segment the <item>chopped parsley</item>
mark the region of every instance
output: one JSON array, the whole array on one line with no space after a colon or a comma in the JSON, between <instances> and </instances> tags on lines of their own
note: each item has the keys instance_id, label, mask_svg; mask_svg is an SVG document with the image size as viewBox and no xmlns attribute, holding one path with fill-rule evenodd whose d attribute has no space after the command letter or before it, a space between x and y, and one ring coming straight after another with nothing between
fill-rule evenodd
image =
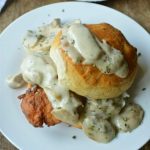
<instances>
[{"instance_id":1,"label":"chopped parsley","mask_svg":"<svg viewBox=\"0 0 150 150\"><path fill-rule=\"evenodd\" d=\"M39 44L41 48L42 46L41 42L40 44Z\"/></svg>"},{"instance_id":2,"label":"chopped parsley","mask_svg":"<svg viewBox=\"0 0 150 150\"><path fill-rule=\"evenodd\" d=\"M106 66L106 73L110 73L111 70L110 70L109 66Z\"/></svg>"},{"instance_id":3,"label":"chopped parsley","mask_svg":"<svg viewBox=\"0 0 150 150\"><path fill-rule=\"evenodd\" d=\"M77 57L76 61L77 63L81 63L81 61L82 61L80 57Z\"/></svg>"},{"instance_id":4,"label":"chopped parsley","mask_svg":"<svg viewBox=\"0 0 150 150\"><path fill-rule=\"evenodd\" d=\"M62 40L65 38L62 36L61 39Z\"/></svg>"},{"instance_id":5,"label":"chopped parsley","mask_svg":"<svg viewBox=\"0 0 150 150\"><path fill-rule=\"evenodd\" d=\"M73 46L75 44L75 40L72 40L71 43Z\"/></svg>"},{"instance_id":6,"label":"chopped parsley","mask_svg":"<svg viewBox=\"0 0 150 150\"><path fill-rule=\"evenodd\" d=\"M34 32L32 30L28 30L28 32L32 34Z\"/></svg>"},{"instance_id":7,"label":"chopped parsley","mask_svg":"<svg viewBox=\"0 0 150 150\"><path fill-rule=\"evenodd\" d=\"M92 130L94 130L94 125L93 125L89 128Z\"/></svg>"},{"instance_id":8,"label":"chopped parsley","mask_svg":"<svg viewBox=\"0 0 150 150\"><path fill-rule=\"evenodd\" d=\"M57 109L61 109L61 107L57 107Z\"/></svg>"}]
</instances>

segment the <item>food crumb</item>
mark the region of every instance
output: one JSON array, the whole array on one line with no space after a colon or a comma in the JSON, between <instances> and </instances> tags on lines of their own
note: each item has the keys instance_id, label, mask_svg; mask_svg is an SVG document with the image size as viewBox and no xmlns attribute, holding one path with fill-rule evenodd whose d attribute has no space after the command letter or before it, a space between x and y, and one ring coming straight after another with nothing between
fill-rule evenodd
<instances>
[{"instance_id":1,"label":"food crumb","mask_svg":"<svg viewBox=\"0 0 150 150\"><path fill-rule=\"evenodd\" d=\"M74 135L74 136L71 137L74 139L78 138Z\"/></svg>"}]
</instances>

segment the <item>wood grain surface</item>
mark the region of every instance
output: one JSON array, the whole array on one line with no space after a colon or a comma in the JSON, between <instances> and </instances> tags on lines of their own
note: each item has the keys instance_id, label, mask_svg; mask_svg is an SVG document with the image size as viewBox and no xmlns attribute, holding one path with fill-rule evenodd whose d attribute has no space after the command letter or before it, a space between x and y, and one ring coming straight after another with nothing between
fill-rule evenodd
<instances>
[{"instance_id":1,"label":"wood grain surface","mask_svg":"<svg viewBox=\"0 0 150 150\"><path fill-rule=\"evenodd\" d=\"M131 17L144 27L149 33L150 31L150 0L109 0L102 2L99 4L105 5L118 10ZM63 0L8 0L6 7L5 7L0 15L0 33L6 27L14 20L23 14L33 9L47 4L59 2L63 2ZM18 150L7 140L6 140L4 136L0 133L0 150ZM150 150L150 141L141 148L141 150Z\"/></svg>"}]
</instances>

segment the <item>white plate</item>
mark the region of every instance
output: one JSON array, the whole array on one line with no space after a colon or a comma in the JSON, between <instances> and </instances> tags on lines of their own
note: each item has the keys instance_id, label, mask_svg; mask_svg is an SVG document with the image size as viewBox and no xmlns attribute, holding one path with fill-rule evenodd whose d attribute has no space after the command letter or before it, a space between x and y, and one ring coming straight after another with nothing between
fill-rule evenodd
<instances>
[{"instance_id":1,"label":"white plate","mask_svg":"<svg viewBox=\"0 0 150 150\"><path fill-rule=\"evenodd\" d=\"M0 37L0 48L1 52L0 65L1 70L0 75L0 128L3 134L17 147L21 149L27 150L32 149L37 150L50 149L61 150L59 149L72 150L90 150L92 149L97 150L101 149L104 150L108 149L123 150L132 150L137 149L150 139L150 134L149 130L150 126L150 99L149 101L150 93L150 66L150 37L148 33L139 25L134 21L128 17L110 8L103 6L95 4L78 2L66 2L64 3L59 3L46 6L36 9L26 14L19 18L6 28L3 32ZM81 19L85 23L95 23L106 22L111 24L121 30L126 37L143 55L139 58L139 63L141 68L138 74L137 80L134 84L133 89L131 93L134 100L142 106L145 111L145 116L142 125L135 129L132 133L120 134L111 142L107 144L103 144L97 143L87 138L81 130L73 128L67 127L67 125L61 124L54 127L36 128L33 127L28 123L20 109L19 102L16 97L23 91L21 90L13 90L8 87L5 81L7 75L15 73L19 68L22 59L24 54L22 48L21 44L22 38L25 33L27 29L35 29L43 23L48 23L55 17L61 18L63 22L69 21L75 19ZM77 139L72 139L73 134L77 136ZM140 90L145 87L147 87L145 91Z\"/></svg>"}]
</instances>

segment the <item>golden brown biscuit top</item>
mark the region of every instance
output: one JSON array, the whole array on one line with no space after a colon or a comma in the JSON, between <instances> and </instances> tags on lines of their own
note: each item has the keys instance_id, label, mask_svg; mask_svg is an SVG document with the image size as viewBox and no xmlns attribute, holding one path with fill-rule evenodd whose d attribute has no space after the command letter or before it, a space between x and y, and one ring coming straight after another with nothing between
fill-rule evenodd
<instances>
[{"instance_id":1,"label":"golden brown biscuit top","mask_svg":"<svg viewBox=\"0 0 150 150\"><path fill-rule=\"evenodd\" d=\"M124 57L128 64L129 69L129 73L128 76L130 76L137 64L137 61L136 48L130 45L121 32L117 29L108 24L104 23L100 24L87 24L85 25L91 32L93 34L100 40L104 39L109 44L113 47L121 51L124 56ZM101 83L102 84L114 84L119 82L123 82L121 81L125 80L113 74L109 74L109 75L103 73L95 67L94 67L91 65L84 64L78 63L80 64L75 64L67 54L65 54L63 48L62 50L62 55L66 61L67 63L71 63L75 67L78 72L89 84L93 85ZM60 36L61 38L61 33L59 33L56 37L54 41L54 45L52 47L58 46L58 44L61 48Z\"/></svg>"}]
</instances>

